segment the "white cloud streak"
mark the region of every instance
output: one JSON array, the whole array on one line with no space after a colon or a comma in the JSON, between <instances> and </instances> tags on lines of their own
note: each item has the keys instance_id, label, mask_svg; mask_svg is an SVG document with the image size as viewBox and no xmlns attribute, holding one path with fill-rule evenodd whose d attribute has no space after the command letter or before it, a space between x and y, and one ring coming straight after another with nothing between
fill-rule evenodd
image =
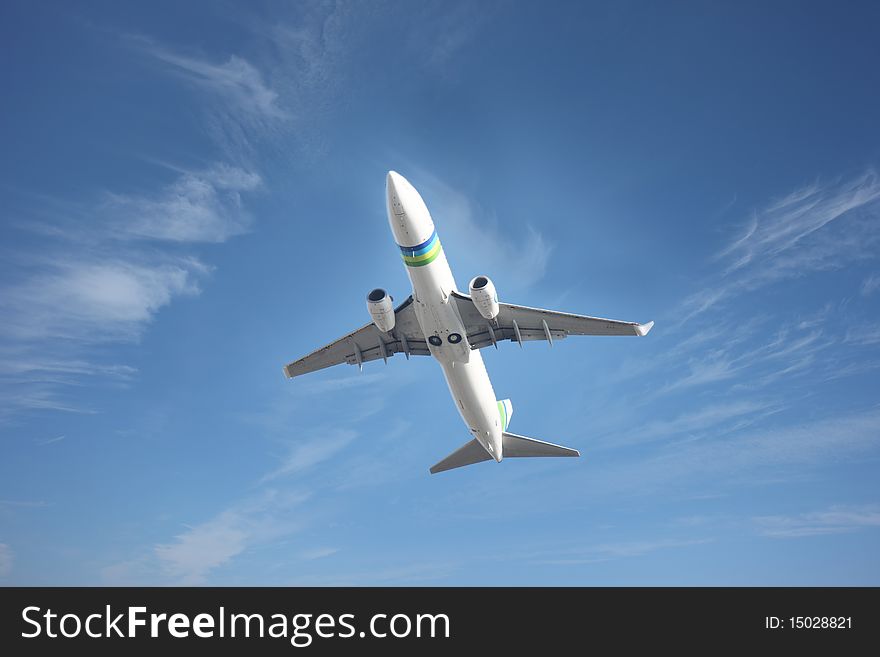
<instances>
[{"instance_id":1,"label":"white cloud streak","mask_svg":"<svg viewBox=\"0 0 880 657\"><path fill-rule=\"evenodd\" d=\"M860 288L860 294L865 297L873 295L880 287L880 275L876 274L872 274L864 279Z\"/></svg>"},{"instance_id":2,"label":"white cloud streak","mask_svg":"<svg viewBox=\"0 0 880 657\"><path fill-rule=\"evenodd\" d=\"M808 185L756 211L748 221L742 235L718 253L716 259L726 263L723 273L706 288L695 293L684 301L682 311L683 322L734 296L769 284L819 271L837 269L856 261L876 256L876 248L880 240L880 175L872 169L853 179Z\"/></svg>"},{"instance_id":3,"label":"white cloud streak","mask_svg":"<svg viewBox=\"0 0 880 657\"><path fill-rule=\"evenodd\" d=\"M767 401L758 401L738 400L704 407L681 414L670 420L656 420L648 423L637 433L629 434L621 440L615 440L616 445L631 443L661 440L667 437L684 438L694 435L699 435L711 429L715 432L722 430L726 432L730 430L728 425L732 423L735 428L741 428L779 410Z\"/></svg>"},{"instance_id":4,"label":"white cloud streak","mask_svg":"<svg viewBox=\"0 0 880 657\"><path fill-rule=\"evenodd\" d=\"M665 539L599 544L577 549L569 554L547 559L540 559L535 562L550 565L579 565L603 562L615 559L637 557L658 551L676 548L688 547L710 543L714 539L708 538L698 539Z\"/></svg>"},{"instance_id":5,"label":"white cloud streak","mask_svg":"<svg viewBox=\"0 0 880 657\"><path fill-rule=\"evenodd\" d=\"M116 228L135 238L140 237L179 242L223 242L246 231L252 219L243 207L240 193L254 191L261 186L261 177L254 172L222 164L217 164L203 171L182 171L178 178L156 195L148 196L108 194L103 211L113 220Z\"/></svg>"},{"instance_id":6,"label":"white cloud streak","mask_svg":"<svg viewBox=\"0 0 880 657\"><path fill-rule=\"evenodd\" d=\"M431 26L427 29L415 29L408 32L407 46L426 69L446 78L452 78L457 69L456 62L461 60L461 54L469 45L473 43L486 24L491 22L495 10L491 3L484 2L478 6L469 4L451 5L440 3L436 6L440 11L422 4L426 15L423 20L418 21L418 26Z\"/></svg>"},{"instance_id":7,"label":"white cloud streak","mask_svg":"<svg viewBox=\"0 0 880 657\"><path fill-rule=\"evenodd\" d=\"M306 442L294 444L280 466L262 478L262 483L298 473L308 469L315 465L332 457L343 449L357 437L357 432L349 429L333 429L324 433L319 437Z\"/></svg>"},{"instance_id":8,"label":"white cloud streak","mask_svg":"<svg viewBox=\"0 0 880 657\"><path fill-rule=\"evenodd\" d=\"M133 46L168 73L183 82L202 102L204 120L202 126L210 138L233 160L237 162L253 160L257 154L256 147L270 147L288 133L291 126L300 119L283 100L276 85L267 80L266 72L274 69L266 57L260 68L238 54L216 56L192 52L186 53L142 36L133 36L128 39ZM280 80L273 81L282 84L286 77L300 78L300 72L281 69ZM287 93L287 100L295 100L296 96Z\"/></svg>"},{"instance_id":9,"label":"white cloud streak","mask_svg":"<svg viewBox=\"0 0 880 657\"><path fill-rule=\"evenodd\" d=\"M363 372L359 372L355 376L350 373L347 376L310 382L308 386L304 386L298 390L302 393L312 395L332 393L353 388L368 386L375 386L387 380L386 374L381 372L368 374Z\"/></svg>"},{"instance_id":10,"label":"white cloud streak","mask_svg":"<svg viewBox=\"0 0 880 657\"><path fill-rule=\"evenodd\" d=\"M300 556L303 560L315 560L327 558L339 552L339 548L331 547L322 547L320 548L316 548L303 551Z\"/></svg>"},{"instance_id":11,"label":"white cloud streak","mask_svg":"<svg viewBox=\"0 0 880 657\"><path fill-rule=\"evenodd\" d=\"M871 528L880 528L880 506L840 506L819 511L790 516L778 515L754 517L754 522L762 535L774 538L795 538L833 534L848 533Z\"/></svg>"},{"instance_id":12,"label":"white cloud streak","mask_svg":"<svg viewBox=\"0 0 880 657\"><path fill-rule=\"evenodd\" d=\"M4 329L7 335L26 341L61 338L86 342L123 341L136 339L158 310L169 303L174 296L197 294L199 290L194 278L199 272L199 266L189 268L184 264L138 263L121 259L111 259L74 259L59 261L8 291L3 303L13 319Z\"/></svg>"},{"instance_id":13,"label":"white cloud streak","mask_svg":"<svg viewBox=\"0 0 880 657\"><path fill-rule=\"evenodd\" d=\"M759 213L755 215L744 236L736 240L718 255L734 259L728 271L740 270L757 260L765 260L792 250L814 233L827 225L844 217L850 211L872 205L880 198L880 179L875 171L869 171L854 180L823 185L818 183L802 188L767 206Z\"/></svg>"},{"instance_id":14,"label":"white cloud streak","mask_svg":"<svg viewBox=\"0 0 880 657\"><path fill-rule=\"evenodd\" d=\"M685 340L673 352L675 357L661 356L656 365L666 365L666 370L673 374L672 378L657 388L653 395L660 396L718 384L736 385L744 374L749 374L749 386L753 388L765 387L784 377L792 380L795 376L813 372L824 367L838 367L840 354L830 352L831 347L841 344L842 338L828 335L826 330L837 327L829 313L821 313L804 320L789 320L756 345L745 338L757 335L762 336L768 333L767 327L759 324L741 324L737 326L715 325L716 332L709 344ZM649 366L642 363L643 369Z\"/></svg>"},{"instance_id":15,"label":"white cloud streak","mask_svg":"<svg viewBox=\"0 0 880 657\"><path fill-rule=\"evenodd\" d=\"M184 585L198 585L207 583L215 572L253 548L296 534L305 526L307 513L291 514L292 510L300 508L313 494L301 488L293 491L281 489L279 480L303 474L341 451L358 435L356 431L339 429L322 433L318 438L293 444L279 466L258 481L258 492L230 505L206 521L191 526L168 541L157 544L147 553L130 560L109 565L101 571L105 580L113 584L123 584L167 582ZM334 547L323 547L299 552L301 560L314 560L328 557L339 550Z\"/></svg>"},{"instance_id":16,"label":"white cloud streak","mask_svg":"<svg viewBox=\"0 0 880 657\"><path fill-rule=\"evenodd\" d=\"M301 504L309 497L305 494L284 494L270 490L259 497L236 504L209 520L193 527L175 537L171 543L155 545L154 554L158 560L161 572L172 581L184 585L197 585L205 582L210 572L223 566L250 547L293 532L297 527L296 522L280 520L283 515Z\"/></svg>"},{"instance_id":17,"label":"white cloud streak","mask_svg":"<svg viewBox=\"0 0 880 657\"><path fill-rule=\"evenodd\" d=\"M45 501L15 500L0 500L0 508L38 508L48 506Z\"/></svg>"},{"instance_id":18,"label":"white cloud streak","mask_svg":"<svg viewBox=\"0 0 880 657\"><path fill-rule=\"evenodd\" d=\"M198 295L211 269L187 249L198 243L221 243L247 231L253 220L242 198L262 188L262 179L253 169L218 162L204 168L176 169L173 179L147 192L108 191L88 206L43 199L53 220L29 223L24 227L43 241L31 254L13 254L22 262L0 289L0 310L5 320L0 326L0 421L8 422L23 411L93 412L69 400L69 387L92 378L124 384L137 375L133 367L100 362L100 347L108 343L137 342L159 311L177 298ZM145 38L134 38L137 47L213 99L206 106L220 109L227 132L263 130L287 120L288 115L258 69L236 55L217 63L174 52Z\"/></svg>"},{"instance_id":19,"label":"white cloud streak","mask_svg":"<svg viewBox=\"0 0 880 657\"><path fill-rule=\"evenodd\" d=\"M880 326L874 324L855 326L847 330L846 341L849 343L863 346L876 344L880 343Z\"/></svg>"},{"instance_id":20,"label":"white cloud streak","mask_svg":"<svg viewBox=\"0 0 880 657\"><path fill-rule=\"evenodd\" d=\"M38 230L43 239L39 252L31 255L0 289L0 312L5 316L0 331L0 419L7 420L21 410L87 411L65 400L59 390L88 378L129 382L137 372L129 366L96 362L95 350L106 343L137 342L158 312L177 298L198 295L210 268L182 249L195 243L219 243L245 231L251 220L244 207L241 194L258 190L262 181L255 172L218 163L202 170L179 170L175 179L152 193L129 194L109 193L89 213L93 221L84 225L70 219L83 211L71 206L69 214L60 216L50 230Z\"/></svg>"},{"instance_id":21,"label":"white cloud streak","mask_svg":"<svg viewBox=\"0 0 880 657\"><path fill-rule=\"evenodd\" d=\"M205 58L182 54L145 38L141 37L135 39L145 52L166 65L174 72L182 76L185 80L203 90L211 92L219 99L227 104L237 117L259 125L267 121L285 120L289 118L288 112L280 106L278 93L267 85L261 72L244 58L234 55L229 56L225 61L213 62Z\"/></svg>"},{"instance_id":22,"label":"white cloud streak","mask_svg":"<svg viewBox=\"0 0 880 657\"><path fill-rule=\"evenodd\" d=\"M694 484L710 476L715 481L733 482L751 478L758 479L771 470L778 476L789 476L793 471L803 475L809 468L849 462L880 447L880 411L870 411L840 415L787 426L763 427L757 426L721 437L680 444L647 457L640 463L630 463L619 468L610 468L599 476L599 484L613 490L624 486L628 489L645 491L670 482Z\"/></svg>"}]
</instances>

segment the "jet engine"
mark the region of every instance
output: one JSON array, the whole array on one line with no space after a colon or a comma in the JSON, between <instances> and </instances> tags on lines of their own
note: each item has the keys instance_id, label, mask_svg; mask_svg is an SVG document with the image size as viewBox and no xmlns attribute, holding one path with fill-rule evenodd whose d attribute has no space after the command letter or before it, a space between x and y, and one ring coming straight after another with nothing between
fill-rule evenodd
<instances>
[{"instance_id":1,"label":"jet engine","mask_svg":"<svg viewBox=\"0 0 880 657\"><path fill-rule=\"evenodd\" d=\"M494 285L488 277L484 276L476 276L469 282L469 290L473 303L482 316L488 320L492 320L496 318L500 311L497 293Z\"/></svg>"},{"instance_id":2,"label":"jet engine","mask_svg":"<svg viewBox=\"0 0 880 657\"><path fill-rule=\"evenodd\" d=\"M367 307L373 322L379 330L386 333L392 330L395 325L395 316L394 309L392 304L393 300L384 289L377 288L371 291L367 297Z\"/></svg>"}]
</instances>

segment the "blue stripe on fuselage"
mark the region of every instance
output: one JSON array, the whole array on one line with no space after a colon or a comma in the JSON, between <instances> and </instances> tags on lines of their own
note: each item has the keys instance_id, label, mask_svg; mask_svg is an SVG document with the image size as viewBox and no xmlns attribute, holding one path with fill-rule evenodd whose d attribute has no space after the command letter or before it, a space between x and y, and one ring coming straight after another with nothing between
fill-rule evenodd
<instances>
[{"instance_id":1,"label":"blue stripe on fuselage","mask_svg":"<svg viewBox=\"0 0 880 657\"><path fill-rule=\"evenodd\" d=\"M402 253L407 256L414 257L427 253L433 246L437 239L437 234L435 229L429 238L419 245L410 247L398 245Z\"/></svg>"}]
</instances>

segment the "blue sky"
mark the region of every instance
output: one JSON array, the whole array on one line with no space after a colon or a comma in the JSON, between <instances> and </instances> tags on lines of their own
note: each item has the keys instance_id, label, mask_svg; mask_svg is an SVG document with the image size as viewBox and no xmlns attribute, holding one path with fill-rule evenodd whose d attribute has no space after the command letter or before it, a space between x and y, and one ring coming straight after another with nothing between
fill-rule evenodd
<instances>
[{"instance_id":1,"label":"blue sky","mask_svg":"<svg viewBox=\"0 0 880 657\"><path fill-rule=\"evenodd\" d=\"M471 584L692 585L880 584L880 408L877 395L880 370L880 142L876 3L674 3L378 2L364 3L4 3L0 12L3 211L0 228L0 578L2 584ZM384 215L384 173L398 169L422 192L461 288L475 274L491 275L504 301L657 324L647 339L577 339L483 352L498 396L514 402L513 431L581 449L581 460L509 460L430 477L428 467L468 439L437 365L427 358L336 368L293 381L283 380L282 365L366 322L365 294L380 285L402 300L410 289Z\"/></svg>"}]
</instances>

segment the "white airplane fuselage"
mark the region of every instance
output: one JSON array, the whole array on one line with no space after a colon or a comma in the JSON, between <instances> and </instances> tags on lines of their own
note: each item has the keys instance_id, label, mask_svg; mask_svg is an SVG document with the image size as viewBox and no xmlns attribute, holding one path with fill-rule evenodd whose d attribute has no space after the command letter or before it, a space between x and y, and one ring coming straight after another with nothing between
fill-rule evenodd
<instances>
[{"instance_id":1,"label":"white airplane fuselage","mask_svg":"<svg viewBox=\"0 0 880 657\"><path fill-rule=\"evenodd\" d=\"M386 191L388 218L395 241L400 249L412 286L415 313L431 354L440 363L451 394L460 414L471 433L497 462L503 458L502 436L502 418L493 388L479 350L472 350L467 338L467 332L450 296L453 291L457 291L455 281L439 240L430 214L421 196L405 178L392 171L387 174Z\"/></svg>"}]
</instances>

